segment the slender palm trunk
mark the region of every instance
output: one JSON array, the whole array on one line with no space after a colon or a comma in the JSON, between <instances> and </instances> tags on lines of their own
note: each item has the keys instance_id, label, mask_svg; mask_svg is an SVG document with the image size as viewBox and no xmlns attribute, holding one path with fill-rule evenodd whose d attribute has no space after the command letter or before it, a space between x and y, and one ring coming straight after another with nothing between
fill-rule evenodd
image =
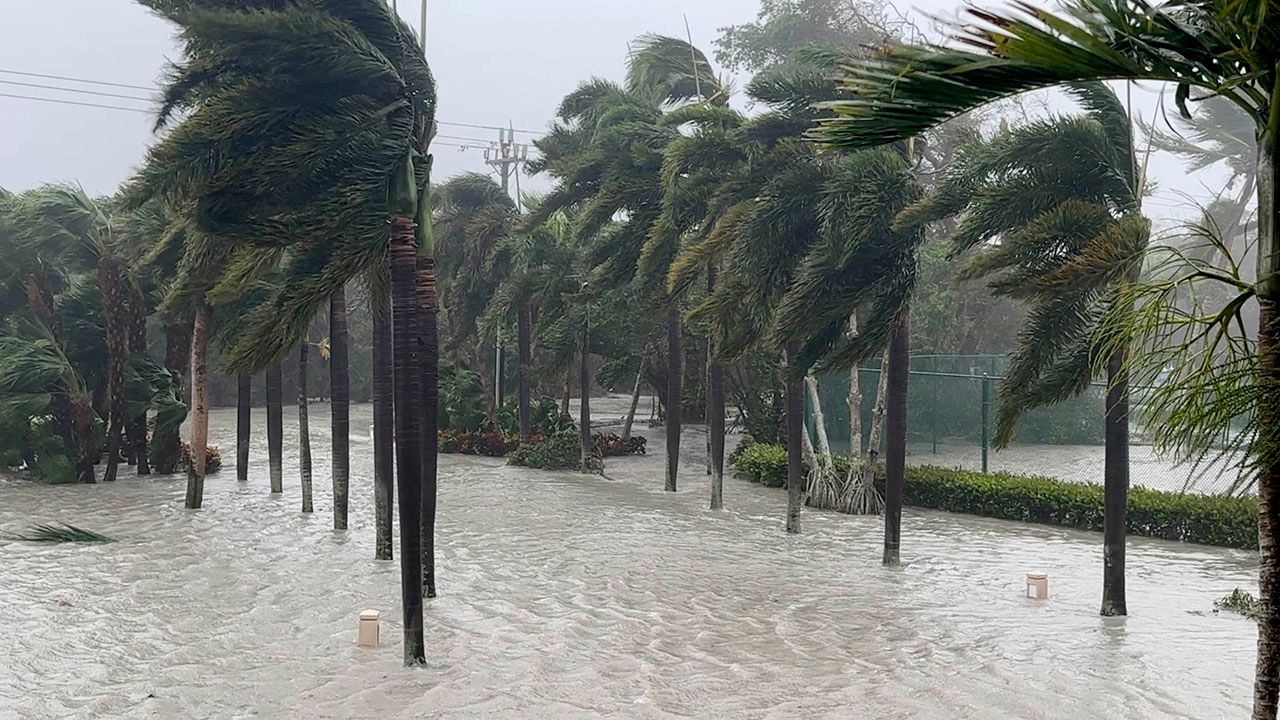
<instances>
[{"instance_id":1,"label":"slender palm trunk","mask_svg":"<svg viewBox=\"0 0 1280 720\"><path fill-rule=\"evenodd\" d=\"M632 432L632 427L640 398L645 359L641 357L631 397L631 400L627 414L624 420L624 424L621 437L625 441L630 439Z\"/></svg>"},{"instance_id":2,"label":"slender palm trunk","mask_svg":"<svg viewBox=\"0 0 1280 720\"><path fill-rule=\"evenodd\" d=\"M665 490L671 492L677 491L677 482L681 434L682 372L682 337L680 308L678 300L673 299L668 307L667 328L667 356L666 439L667 460L666 465Z\"/></svg>"},{"instance_id":3,"label":"slender palm trunk","mask_svg":"<svg viewBox=\"0 0 1280 720\"><path fill-rule=\"evenodd\" d=\"M580 398L579 429L582 470L590 470L593 465L594 449L592 440L590 410L589 336L589 320L584 319L579 355L579 376Z\"/></svg>"},{"instance_id":4,"label":"slender palm trunk","mask_svg":"<svg viewBox=\"0 0 1280 720\"><path fill-rule=\"evenodd\" d=\"M251 376L246 373L240 373L237 377L237 480L242 482L248 479L250 448L251 440Z\"/></svg>"},{"instance_id":5,"label":"slender palm trunk","mask_svg":"<svg viewBox=\"0 0 1280 720\"><path fill-rule=\"evenodd\" d=\"M146 304L144 296L136 283L128 282L130 325L129 350L131 356L147 355L146 320ZM136 466L136 471L139 476L151 474L148 447L147 412L129 418L129 423L126 429L126 435Z\"/></svg>"},{"instance_id":6,"label":"slender palm trunk","mask_svg":"<svg viewBox=\"0 0 1280 720\"><path fill-rule=\"evenodd\" d=\"M282 410L282 367L277 364L267 369L265 382L270 480L270 492L274 494L283 493L282 461L283 445Z\"/></svg>"},{"instance_id":7,"label":"slender palm trunk","mask_svg":"<svg viewBox=\"0 0 1280 720\"><path fill-rule=\"evenodd\" d=\"M330 296L330 371L331 393L332 463L333 502L334 513L333 524L335 530L346 530L348 525L349 454L350 433L349 428L349 391L347 315L344 289L340 288Z\"/></svg>"},{"instance_id":8,"label":"slender palm trunk","mask_svg":"<svg viewBox=\"0 0 1280 720\"><path fill-rule=\"evenodd\" d=\"M860 385L860 372L858 366L854 365L849 371L849 387L846 399L849 416L849 456L855 458L862 456L862 432L861 411L862 397ZM849 337L856 336L858 332L857 317L854 313L849 320Z\"/></svg>"},{"instance_id":9,"label":"slender palm trunk","mask_svg":"<svg viewBox=\"0 0 1280 720\"><path fill-rule=\"evenodd\" d=\"M1254 720L1273 720L1277 715L1277 697L1280 692L1280 549L1276 533L1280 530L1280 405L1268 400L1274 394L1265 392L1256 410L1257 421L1259 533L1260 587L1261 613L1260 617L1253 713ZM1272 389L1280 384L1280 235L1280 208L1274 195L1280 180L1280 111L1273 106L1271 126L1259 139L1258 214L1259 222L1257 287L1260 311L1258 346L1260 363L1259 384Z\"/></svg>"},{"instance_id":10,"label":"slender palm trunk","mask_svg":"<svg viewBox=\"0 0 1280 720\"><path fill-rule=\"evenodd\" d=\"M518 361L517 374L518 395L517 400L518 427L521 440L528 440L531 434L531 423L529 370L531 366L531 320L529 308L522 304L517 311L517 357Z\"/></svg>"},{"instance_id":11,"label":"slender palm trunk","mask_svg":"<svg viewBox=\"0 0 1280 720\"><path fill-rule=\"evenodd\" d=\"M787 480L788 500L785 531L794 535L801 532L800 514L803 503L804 481L802 464L804 449L804 389L802 376L795 372L792 366L798 350L798 343L789 343L786 349L786 375L785 386L787 466Z\"/></svg>"},{"instance_id":12,"label":"slender palm trunk","mask_svg":"<svg viewBox=\"0 0 1280 720\"><path fill-rule=\"evenodd\" d=\"M123 288L123 278L119 265L104 253L99 259L97 270L99 285L103 298L107 353L107 415L106 452L103 482L111 482L117 478L124 427L127 421L124 381L125 363L128 353L127 296Z\"/></svg>"},{"instance_id":13,"label":"slender palm trunk","mask_svg":"<svg viewBox=\"0 0 1280 720\"><path fill-rule=\"evenodd\" d=\"M165 326L165 358L164 363L175 383L177 395L187 401L188 393L184 385L184 379L189 371L192 347L192 326L182 322L172 322ZM150 455L155 464L154 469L158 474L174 474L177 470L181 441L179 429L175 428L157 428L152 444L152 451Z\"/></svg>"},{"instance_id":14,"label":"slender palm trunk","mask_svg":"<svg viewBox=\"0 0 1280 720\"><path fill-rule=\"evenodd\" d=\"M883 564L896 566L900 559L900 539L902 506L905 477L905 462L907 431L907 396L909 377L909 319L905 308L900 323L890 341L886 385L886 448L885 456L886 482L884 515L885 525Z\"/></svg>"},{"instance_id":15,"label":"slender palm trunk","mask_svg":"<svg viewBox=\"0 0 1280 720\"><path fill-rule=\"evenodd\" d=\"M571 396L572 374L572 369L566 377L561 402L560 413L563 418L569 416L569 407Z\"/></svg>"},{"instance_id":16,"label":"slender palm trunk","mask_svg":"<svg viewBox=\"0 0 1280 720\"><path fill-rule=\"evenodd\" d=\"M206 358L212 310L207 303L201 303L196 312L191 336L190 357L192 401L192 413L190 427L190 461L185 506L189 509L199 509L202 505L205 474L205 465L208 443L209 409L206 367Z\"/></svg>"},{"instance_id":17,"label":"slender palm trunk","mask_svg":"<svg viewBox=\"0 0 1280 720\"><path fill-rule=\"evenodd\" d=\"M404 658L406 665L425 662L423 627L421 522L422 470L420 425L422 412L420 385L422 364L418 349L418 305L416 293L416 253L413 221L403 217L393 217L391 221L390 266L392 295L396 473L399 498L400 550Z\"/></svg>"},{"instance_id":18,"label":"slender palm trunk","mask_svg":"<svg viewBox=\"0 0 1280 720\"><path fill-rule=\"evenodd\" d=\"M420 502L421 548L421 561L423 576L423 592L427 598L437 597L435 558L435 529L438 483L438 374L439 356L438 333L438 304L434 258L421 252L417 259L416 285L415 289L418 307L421 355L421 384L422 414L419 427L421 452L420 457L422 490Z\"/></svg>"},{"instance_id":19,"label":"slender palm trunk","mask_svg":"<svg viewBox=\"0 0 1280 720\"><path fill-rule=\"evenodd\" d=\"M724 367L712 357L709 341L708 396L708 405L709 411L708 426L711 467L710 509L717 510L723 508L723 484L725 449L725 384ZM708 294L714 290L717 280L717 268L714 263L708 266L707 279Z\"/></svg>"},{"instance_id":20,"label":"slender palm trunk","mask_svg":"<svg viewBox=\"0 0 1280 720\"><path fill-rule=\"evenodd\" d=\"M1128 445L1129 441L1129 412L1128 374L1125 366L1127 354L1118 350L1108 361L1108 388L1105 412L1104 521L1104 571L1101 616L1127 615L1125 584L1126 516L1129 475Z\"/></svg>"},{"instance_id":21,"label":"slender palm trunk","mask_svg":"<svg viewBox=\"0 0 1280 720\"><path fill-rule=\"evenodd\" d=\"M302 513L313 513L312 461L309 428L307 388L308 357L309 349L306 340L299 345L297 382L298 398L299 463L302 499Z\"/></svg>"},{"instance_id":22,"label":"slender palm trunk","mask_svg":"<svg viewBox=\"0 0 1280 720\"><path fill-rule=\"evenodd\" d=\"M392 520L394 489L394 392L392 374L392 343L391 310L388 295L382 294L373 300L373 417L375 525L375 559L388 560L393 559Z\"/></svg>"}]
</instances>

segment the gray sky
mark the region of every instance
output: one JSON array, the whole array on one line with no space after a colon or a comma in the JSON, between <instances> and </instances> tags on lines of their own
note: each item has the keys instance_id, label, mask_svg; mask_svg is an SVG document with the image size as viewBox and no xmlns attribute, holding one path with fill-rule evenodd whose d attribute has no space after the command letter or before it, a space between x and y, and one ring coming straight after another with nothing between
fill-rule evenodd
<instances>
[{"instance_id":1,"label":"gray sky","mask_svg":"<svg viewBox=\"0 0 1280 720\"><path fill-rule=\"evenodd\" d=\"M683 36L686 12L695 44L710 54L719 27L751 20L759 7L756 0L431 0L428 33L428 56L439 85L441 136L434 147L438 179L469 170L488 172L479 148L495 137L496 131L449 124L506 125L537 131L546 128L561 97L592 74L621 79L628 41L647 31ZM0 72L0 187L18 191L49 181L77 181L92 193L110 193L141 160L152 134L148 101L52 90L15 84L24 83L146 98L149 90L70 82ZM145 87L154 86L167 57L175 54L170 27L129 0L0 0L0 70L55 75ZM1196 214L1185 194L1206 200L1221 174L1188 175L1174 158L1156 157L1150 167L1159 192L1147 202L1147 212L1159 221ZM1134 92L1134 110L1149 120L1155 107L1155 93L1141 88ZM956 0L925 0L912 12L951 13L960 5ZM129 111L3 97L19 95L133 108ZM419 5L415 0L397 0L401 13L416 27ZM1050 96L1047 106L1066 111L1070 106ZM545 186L545 180L525 181L524 188ZM530 142L534 135L517 133L517 141Z\"/></svg>"}]
</instances>

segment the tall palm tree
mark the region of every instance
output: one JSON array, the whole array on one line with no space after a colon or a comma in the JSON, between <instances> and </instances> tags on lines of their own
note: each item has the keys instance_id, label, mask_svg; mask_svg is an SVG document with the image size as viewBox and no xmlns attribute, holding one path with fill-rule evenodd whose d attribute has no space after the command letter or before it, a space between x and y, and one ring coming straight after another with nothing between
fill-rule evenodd
<instances>
[{"instance_id":1,"label":"tall palm tree","mask_svg":"<svg viewBox=\"0 0 1280 720\"><path fill-rule=\"evenodd\" d=\"M329 355L332 455L331 460L334 515L333 522L335 530L346 530L348 522L348 511L350 423L349 360L346 296L344 288L340 287L329 296Z\"/></svg>"},{"instance_id":2,"label":"tall palm tree","mask_svg":"<svg viewBox=\"0 0 1280 720\"><path fill-rule=\"evenodd\" d=\"M384 261L365 274L372 318L373 412L375 543L375 558L381 560L393 560L392 519L395 487L394 466L394 396L392 358L392 322L390 302L389 278Z\"/></svg>"},{"instance_id":3,"label":"tall palm tree","mask_svg":"<svg viewBox=\"0 0 1280 720\"><path fill-rule=\"evenodd\" d=\"M307 324L338 288L384 258L391 270L396 393L397 461L400 495L402 597L405 661L410 664L424 661L421 574L422 473L435 461L421 453L420 426L435 419L434 376L426 376L426 393L419 390L424 368L416 348L436 349L436 337L419 334L418 284L433 301L430 239L423 222L429 169L428 144L434 120L435 86L412 31L380 0L321 0L303 5L251 0L213 9L200 0L141 0L182 29L183 59L173 67L160 108L160 124L173 126L150 150L146 164L132 188L131 203L156 197L180 209L191 224L220 247L263 244L290 247L279 284L260 306L245 316L245 330L227 355L234 369L264 368L291 351Z\"/></svg>"},{"instance_id":4,"label":"tall palm tree","mask_svg":"<svg viewBox=\"0 0 1280 720\"><path fill-rule=\"evenodd\" d=\"M1140 0L1073 0L1059 13L1020 7L1008 10L968 9L971 24L954 28L969 49L935 46L892 47L865 62L848 66L842 84L855 94L831 106L839 116L826 121L814 134L820 142L843 147L866 147L900 140L988 102L1030 90L1067 83L1113 79L1158 80L1177 84L1176 103L1186 115L1193 90L1225 98L1241 109L1253 120L1259 151L1258 207L1259 217L1258 284L1241 292L1258 297L1260 309L1258 353L1260 400L1257 409L1257 437L1251 449L1258 465L1260 560L1260 591L1262 604L1253 715L1258 719L1275 718L1280 687L1280 547L1275 536L1280 528L1280 404L1272 394L1280 384L1280 284L1274 281L1280 266L1280 209L1274 197L1280 166L1280 113L1275 111L1274 96L1280 77L1280 27L1274 7L1262 0L1181 2L1152 5Z\"/></svg>"},{"instance_id":5,"label":"tall palm tree","mask_svg":"<svg viewBox=\"0 0 1280 720\"><path fill-rule=\"evenodd\" d=\"M310 440L307 384L309 344L305 339L299 346L298 353L297 384L297 393L300 483L302 499L302 513L313 513L312 462Z\"/></svg>"},{"instance_id":6,"label":"tall palm tree","mask_svg":"<svg viewBox=\"0 0 1280 720\"><path fill-rule=\"evenodd\" d=\"M271 494L283 493L283 399L282 368L279 362L267 368L265 376L265 393L270 489Z\"/></svg>"},{"instance_id":7,"label":"tall palm tree","mask_svg":"<svg viewBox=\"0 0 1280 720\"><path fill-rule=\"evenodd\" d=\"M953 252L977 255L963 273L966 278L990 277L993 293L1023 299L1032 307L999 393L995 445L1003 448L1012 441L1018 417L1028 409L1065 400L1087 390L1098 369L1093 357L1108 309L1120 303L1127 285L1136 280L1150 235L1150 222L1141 216L1140 169L1125 108L1110 90L1098 82L1069 87L1088 114L1037 122L964 147L934 194L899 216L902 225L964 212L953 238ZM1127 348L1117 347L1105 366L1110 392L1105 405L1105 491L1103 616L1127 614L1124 586L1126 497L1129 484Z\"/></svg>"}]
</instances>

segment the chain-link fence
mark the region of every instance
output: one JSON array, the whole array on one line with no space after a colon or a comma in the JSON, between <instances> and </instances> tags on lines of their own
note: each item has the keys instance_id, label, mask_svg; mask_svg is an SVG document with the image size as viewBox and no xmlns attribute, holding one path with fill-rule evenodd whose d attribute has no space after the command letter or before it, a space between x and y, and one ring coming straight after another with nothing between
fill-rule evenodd
<instances>
[{"instance_id":1,"label":"chain-link fence","mask_svg":"<svg viewBox=\"0 0 1280 720\"><path fill-rule=\"evenodd\" d=\"M1097 382L1077 398L1026 412L1019 420L1012 444L997 451L993 446L998 398L1007 360L1002 356L916 356L911 359L908 392L908 463L983 471L1045 476L1073 482L1103 484L1105 385ZM851 424L850 373L826 375L819 379L819 406L832 450L845 455L867 447L873 430L881 369L874 365L856 370L860 397L852 398L859 408L859 422ZM1144 438L1144 431L1136 419L1132 421L1129 452L1131 484L1160 490L1215 494L1228 491L1237 477L1233 472L1223 472L1225 461L1198 468L1159 456ZM810 431L815 430L815 406L810 401L807 416ZM1141 403L1141 392L1134 392L1134 404ZM849 441L857 432L861 437L856 444Z\"/></svg>"}]
</instances>

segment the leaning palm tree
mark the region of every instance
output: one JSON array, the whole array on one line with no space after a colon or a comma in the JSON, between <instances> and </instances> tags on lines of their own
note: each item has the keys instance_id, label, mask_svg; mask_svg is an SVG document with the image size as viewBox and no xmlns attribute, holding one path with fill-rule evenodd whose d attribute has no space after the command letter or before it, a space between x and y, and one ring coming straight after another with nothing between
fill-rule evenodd
<instances>
[{"instance_id":1,"label":"leaning palm tree","mask_svg":"<svg viewBox=\"0 0 1280 720\"><path fill-rule=\"evenodd\" d=\"M1259 150L1258 206L1260 211L1257 285L1240 290L1260 300L1258 385L1263 399L1257 406L1257 437L1250 450L1258 466L1261 604L1254 718L1275 719L1280 688L1280 547L1275 536L1280 527L1280 405L1273 390L1280 386L1280 284L1273 279L1280 268L1280 208L1274 199L1280 164L1280 115L1273 102L1280 75L1280 27L1276 8L1263 0L1178 2L1153 5L1141 0L1072 0L1058 13L1018 6L1011 10L968 9L971 24L954 27L967 49L938 46L896 46L846 69L843 84L854 96L830 105L840 116L826 121L814 134L819 141L840 147L867 147L905 139L974 107L1029 90L1068 83L1112 79L1159 80L1177 84L1176 103L1185 115L1193 92L1222 97L1243 110L1253 122Z\"/></svg>"},{"instance_id":2,"label":"leaning palm tree","mask_svg":"<svg viewBox=\"0 0 1280 720\"><path fill-rule=\"evenodd\" d=\"M1098 369L1093 357L1109 310L1121 303L1129 285L1137 279L1150 233L1150 222L1140 214L1140 169L1125 108L1111 91L1098 82L1071 86L1070 92L1089 112L1079 117L1060 117L1031 124L964 147L934 195L906 211L897 222L907 225L964 213L952 240L954 254L968 253L976 256L962 274L965 278L989 277L994 294L1025 300L1031 309L998 396L995 447L1006 447L1013 439L1017 419L1030 408L1060 402L1087 390ZM1105 407L1105 468L1104 575L1101 615L1127 615L1124 580L1129 428L1126 347L1117 346L1106 363L1109 392Z\"/></svg>"},{"instance_id":3,"label":"leaning palm tree","mask_svg":"<svg viewBox=\"0 0 1280 720\"><path fill-rule=\"evenodd\" d=\"M257 308L246 313L243 332L227 354L232 370L269 367L293 349L309 321L344 283L385 258L390 266L395 357L397 460L400 496L402 597L405 661L423 662L421 526L423 472L435 461L421 453L420 428L435 421L434 374L422 365L417 347L433 352L434 273L431 266L432 245L424 221L435 91L422 51L409 28L380 0L319 0L294 5L252 0L215 8L197 0L142 0L145 4L181 28L183 58L172 69L160 107L160 126L173 125L152 148L130 194L133 204L155 197L180 210L185 220L217 249L268 244L289 248L279 283ZM430 321L420 334L418 286L422 286Z\"/></svg>"}]
</instances>

